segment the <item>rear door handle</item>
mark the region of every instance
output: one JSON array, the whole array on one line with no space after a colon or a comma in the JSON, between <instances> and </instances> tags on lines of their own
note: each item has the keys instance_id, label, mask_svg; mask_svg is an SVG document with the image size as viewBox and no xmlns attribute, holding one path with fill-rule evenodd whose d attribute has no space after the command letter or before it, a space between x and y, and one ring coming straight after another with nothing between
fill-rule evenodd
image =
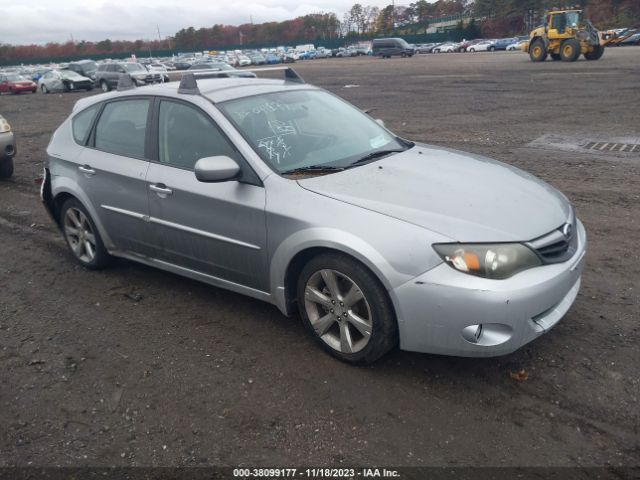
<instances>
[{"instance_id":1,"label":"rear door handle","mask_svg":"<svg viewBox=\"0 0 640 480\"><path fill-rule=\"evenodd\" d=\"M96 173L97 172L88 165L82 165L84 166L79 166L78 169L83 173L89 175L95 175Z\"/></svg>"},{"instance_id":2,"label":"rear door handle","mask_svg":"<svg viewBox=\"0 0 640 480\"><path fill-rule=\"evenodd\" d=\"M149 186L150 190L155 192L160 196L164 196L173 194L173 190L169 188L165 185L161 183L157 184L153 184Z\"/></svg>"}]
</instances>

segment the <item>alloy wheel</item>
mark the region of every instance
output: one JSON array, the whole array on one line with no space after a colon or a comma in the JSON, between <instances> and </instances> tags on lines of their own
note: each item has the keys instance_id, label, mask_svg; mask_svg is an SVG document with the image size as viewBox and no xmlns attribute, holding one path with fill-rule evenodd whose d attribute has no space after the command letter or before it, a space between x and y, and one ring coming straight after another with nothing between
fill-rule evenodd
<instances>
[{"instance_id":1,"label":"alloy wheel","mask_svg":"<svg viewBox=\"0 0 640 480\"><path fill-rule=\"evenodd\" d=\"M93 261L96 255L96 238L90 223L86 215L78 209L74 208L69 208L66 212L64 220L64 230L65 236L75 256L84 263L89 263Z\"/></svg>"},{"instance_id":2,"label":"alloy wheel","mask_svg":"<svg viewBox=\"0 0 640 480\"><path fill-rule=\"evenodd\" d=\"M307 282L305 289L305 309L311 325L320 339L333 349L344 354L349 354L361 351L370 341L372 329L372 315L370 306L361 289L352 279L338 271L330 269L323 269L314 273Z\"/></svg>"}]
</instances>

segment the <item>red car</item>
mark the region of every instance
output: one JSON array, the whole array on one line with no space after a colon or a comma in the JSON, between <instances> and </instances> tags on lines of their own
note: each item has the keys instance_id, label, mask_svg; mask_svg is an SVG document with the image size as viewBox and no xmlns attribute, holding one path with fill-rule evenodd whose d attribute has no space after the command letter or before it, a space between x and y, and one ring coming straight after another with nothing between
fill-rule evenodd
<instances>
[{"instance_id":1,"label":"red car","mask_svg":"<svg viewBox=\"0 0 640 480\"><path fill-rule=\"evenodd\" d=\"M8 73L6 74L0 74L0 93L9 92L16 94L29 91L35 93L37 89L37 84L30 80L29 80L18 74L12 73Z\"/></svg>"}]
</instances>

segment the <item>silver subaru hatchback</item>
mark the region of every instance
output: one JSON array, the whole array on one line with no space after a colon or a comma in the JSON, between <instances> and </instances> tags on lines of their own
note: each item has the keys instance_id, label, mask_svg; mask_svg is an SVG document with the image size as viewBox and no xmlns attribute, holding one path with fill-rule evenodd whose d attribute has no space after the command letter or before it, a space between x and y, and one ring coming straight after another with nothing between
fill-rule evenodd
<instances>
[{"instance_id":1,"label":"silver subaru hatchback","mask_svg":"<svg viewBox=\"0 0 640 480\"><path fill-rule=\"evenodd\" d=\"M565 195L523 171L489 158L405 140L337 96L305 83L289 68L284 79L203 78L188 74L179 82L137 89L125 80L118 91L82 99L55 132L48 147L42 197L47 209L59 226L75 258L87 268L104 268L113 256L130 259L275 304L286 316L298 312L318 343L337 358L354 363L370 363L398 345L404 350L461 356L485 357L507 354L548 331L565 315L577 296L586 250L586 233Z\"/></svg>"}]
</instances>

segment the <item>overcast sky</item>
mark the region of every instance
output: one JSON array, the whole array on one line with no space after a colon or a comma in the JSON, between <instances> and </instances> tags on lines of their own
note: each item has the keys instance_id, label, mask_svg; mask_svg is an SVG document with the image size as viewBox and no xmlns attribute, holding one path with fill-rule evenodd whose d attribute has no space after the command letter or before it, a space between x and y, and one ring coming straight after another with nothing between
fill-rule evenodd
<instances>
[{"instance_id":1,"label":"overcast sky","mask_svg":"<svg viewBox=\"0 0 640 480\"><path fill-rule=\"evenodd\" d=\"M250 22L252 17L254 23L285 20L309 13L316 13L321 11L338 13L339 19L357 0L121 0L0 0L0 43L23 44L69 41L72 37L77 41L83 40L124 39L132 40L157 38L157 25L163 38L185 27L209 27L215 24L227 24L236 25ZM380 7L390 4L392 0L369 0L360 2L364 5L375 5Z\"/></svg>"}]
</instances>

